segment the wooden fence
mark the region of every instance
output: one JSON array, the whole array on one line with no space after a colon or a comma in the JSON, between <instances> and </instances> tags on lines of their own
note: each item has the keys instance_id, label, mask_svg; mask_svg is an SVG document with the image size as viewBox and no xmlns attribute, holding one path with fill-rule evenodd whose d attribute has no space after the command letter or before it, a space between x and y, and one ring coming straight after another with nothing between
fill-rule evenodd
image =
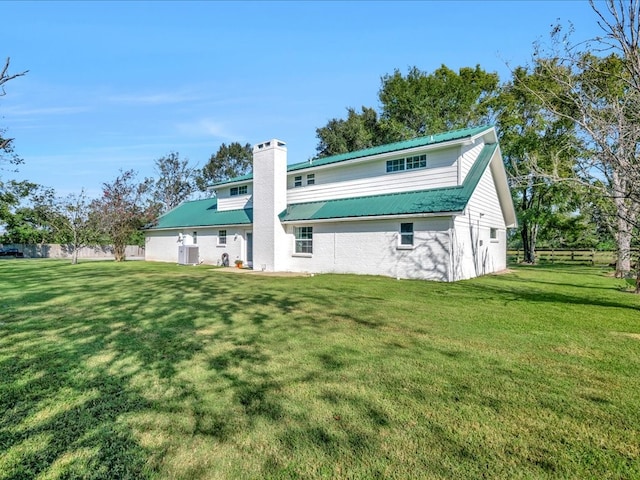
<instances>
[{"instance_id":1,"label":"wooden fence","mask_svg":"<svg viewBox=\"0 0 640 480\"><path fill-rule=\"evenodd\" d=\"M600 251L592 249L536 249L536 261L542 263L573 263L591 265L614 265L618 254L614 251ZM520 249L516 250L508 250L507 255L508 261L512 263L520 263L524 258L523 250ZM638 255L638 251L632 251L632 259L636 259Z\"/></svg>"}]
</instances>

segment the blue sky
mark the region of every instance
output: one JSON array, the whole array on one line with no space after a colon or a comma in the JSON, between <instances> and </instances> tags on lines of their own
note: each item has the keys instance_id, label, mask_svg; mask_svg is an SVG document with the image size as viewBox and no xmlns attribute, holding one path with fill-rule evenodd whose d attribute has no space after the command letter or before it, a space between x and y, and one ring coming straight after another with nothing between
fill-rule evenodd
<instances>
[{"instance_id":1,"label":"blue sky","mask_svg":"<svg viewBox=\"0 0 640 480\"><path fill-rule=\"evenodd\" d=\"M26 179L55 188L60 196L85 189L90 196L98 196L103 182L112 181L121 170L135 169L141 177L154 175L154 161L172 151L202 167L223 142L258 143L275 137L287 143L289 163L307 160L315 154L316 130L332 118L344 118L347 107L377 107L380 77L397 69L404 73L413 65L429 73L443 64L453 69L479 64L485 70L498 72L502 81L509 78L509 66L523 65L531 58L533 41L546 39L553 23L572 21L576 39L587 39L599 33L594 14L586 1L504 1L316 2L176 2L170 1L2 2L3 25L0 34L0 60L11 57L10 74L29 69L29 74L5 84L6 96L0 98L0 127L7 127L17 153L26 161L17 174L1 171L2 178Z\"/></svg>"}]
</instances>

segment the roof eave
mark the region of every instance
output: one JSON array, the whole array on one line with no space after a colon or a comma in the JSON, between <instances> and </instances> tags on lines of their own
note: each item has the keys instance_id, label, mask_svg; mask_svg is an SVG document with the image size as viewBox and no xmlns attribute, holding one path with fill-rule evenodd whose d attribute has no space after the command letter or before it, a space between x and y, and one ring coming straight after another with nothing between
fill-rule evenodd
<instances>
[{"instance_id":1,"label":"roof eave","mask_svg":"<svg viewBox=\"0 0 640 480\"><path fill-rule=\"evenodd\" d=\"M490 126L484 130L473 135L469 137L471 142L475 142L478 138L484 137L488 135L490 139L485 141L485 143L498 143L498 138L496 130L494 126Z\"/></svg>"},{"instance_id":2,"label":"roof eave","mask_svg":"<svg viewBox=\"0 0 640 480\"><path fill-rule=\"evenodd\" d=\"M219 224L211 224L189 225L178 226L166 227L155 227L142 229L145 231L161 231L178 230L182 230L186 228L208 228L231 227L239 227L243 226L252 225L252 222L245 223L241 223Z\"/></svg>"},{"instance_id":3,"label":"roof eave","mask_svg":"<svg viewBox=\"0 0 640 480\"><path fill-rule=\"evenodd\" d=\"M320 165L313 165L312 161L293 164L288 166L287 171L288 175L303 171L314 170L320 170L334 167L338 165L342 166L351 165L364 162L379 160L384 160L396 156L401 153L410 155L414 153L447 148L454 146L469 144L473 142L475 138L483 135L480 134L476 137L468 136L446 141L418 146L400 149L387 152L370 155L365 155L345 160L340 160ZM308 162L308 166L303 164Z\"/></svg>"},{"instance_id":4,"label":"roof eave","mask_svg":"<svg viewBox=\"0 0 640 480\"><path fill-rule=\"evenodd\" d=\"M281 220L281 223L286 225L307 223L332 223L354 221L386 220L408 218L422 218L445 217L457 216L462 214L462 211L451 211L449 212L437 212L415 213L392 214L380 215L359 216L339 217L320 219Z\"/></svg>"}]
</instances>

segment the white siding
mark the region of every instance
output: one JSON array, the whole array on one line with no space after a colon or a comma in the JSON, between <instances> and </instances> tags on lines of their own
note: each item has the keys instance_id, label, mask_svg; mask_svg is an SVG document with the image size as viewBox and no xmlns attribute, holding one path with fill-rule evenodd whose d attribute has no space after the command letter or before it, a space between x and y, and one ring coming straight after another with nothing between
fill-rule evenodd
<instances>
[{"instance_id":1,"label":"white siding","mask_svg":"<svg viewBox=\"0 0 640 480\"><path fill-rule=\"evenodd\" d=\"M386 159L352 165L337 165L331 168L320 169L314 172L316 185L293 188L294 176L303 175L303 185L306 184L306 172L293 172L288 175L288 181L287 203L296 203L373 195L455 186L458 180L457 163L459 147L427 152L427 168L388 173L386 171Z\"/></svg>"},{"instance_id":2,"label":"white siding","mask_svg":"<svg viewBox=\"0 0 640 480\"><path fill-rule=\"evenodd\" d=\"M463 146L461 150L460 163L460 184L462 184L468 173L484 146L482 139L479 139L471 145L467 145Z\"/></svg>"},{"instance_id":3,"label":"white siding","mask_svg":"<svg viewBox=\"0 0 640 480\"><path fill-rule=\"evenodd\" d=\"M506 268L506 229L490 168L487 168L471 198L463 216L457 217L454 223L455 228L453 238L452 260L455 280L470 278L480 275L496 272ZM492 228L496 229L497 239L490 239L490 233Z\"/></svg>"},{"instance_id":4,"label":"white siding","mask_svg":"<svg viewBox=\"0 0 640 480\"><path fill-rule=\"evenodd\" d=\"M487 168L483 174L474 192L473 193L467 206L467 211L471 211L475 218L479 218L482 226L499 228L504 230L506 228L492 174L490 168Z\"/></svg>"},{"instance_id":5,"label":"white siding","mask_svg":"<svg viewBox=\"0 0 640 480\"><path fill-rule=\"evenodd\" d=\"M252 195L249 194L245 195L241 195L230 197L217 197L217 208L219 211L236 210L251 206Z\"/></svg>"},{"instance_id":6,"label":"white siding","mask_svg":"<svg viewBox=\"0 0 640 480\"><path fill-rule=\"evenodd\" d=\"M381 275L393 277L447 281L449 277L449 218L436 218L430 219L416 218L410 219L324 223L307 224L313 227L313 254L309 256L297 256L290 254L290 271L322 273L347 273ZM405 222L414 222L414 249L398 249L400 224ZM294 249L293 227L289 227L290 251Z\"/></svg>"}]
</instances>

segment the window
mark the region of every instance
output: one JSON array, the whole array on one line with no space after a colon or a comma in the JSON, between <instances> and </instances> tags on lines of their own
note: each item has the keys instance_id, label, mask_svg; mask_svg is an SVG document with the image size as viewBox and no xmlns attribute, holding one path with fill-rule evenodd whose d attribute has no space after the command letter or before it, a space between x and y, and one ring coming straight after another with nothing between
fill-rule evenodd
<instances>
[{"instance_id":1,"label":"window","mask_svg":"<svg viewBox=\"0 0 640 480\"><path fill-rule=\"evenodd\" d=\"M242 186L236 187L232 187L230 190L230 195L232 196L243 195L247 194L248 190L247 184Z\"/></svg>"},{"instance_id":2,"label":"window","mask_svg":"<svg viewBox=\"0 0 640 480\"><path fill-rule=\"evenodd\" d=\"M490 239L493 240L497 240L497 229L495 228L490 228Z\"/></svg>"},{"instance_id":3,"label":"window","mask_svg":"<svg viewBox=\"0 0 640 480\"><path fill-rule=\"evenodd\" d=\"M394 160L391 160L387 161L386 166L387 166L386 171L388 172L392 172L404 170L404 159L398 159Z\"/></svg>"},{"instance_id":4,"label":"window","mask_svg":"<svg viewBox=\"0 0 640 480\"><path fill-rule=\"evenodd\" d=\"M315 174L307 174L306 178L307 182L307 185L314 185L315 183Z\"/></svg>"},{"instance_id":5,"label":"window","mask_svg":"<svg viewBox=\"0 0 640 480\"><path fill-rule=\"evenodd\" d=\"M302 176L295 176L294 179L294 188L301 187L302 185Z\"/></svg>"},{"instance_id":6,"label":"window","mask_svg":"<svg viewBox=\"0 0 640 480\"><path fill-rule=\"evenodd\" d=\"M198 235L197 231L194 231L192 236L193 240L193 243L194 245L197 244L197 235Z\"/></svg>"},{"instance_id":7,"label":"window","mask_svg":"<svg viewBox=\"0 0 640 480\"><path fill-rule=\"evenodd\" d=\"M310 254L313 252L313 227L295 227L294 231L295 237L295 253L299 253Z\"/></svg>"},{"instance_id":8,"label":"window","mask_svg":"<svg viewBox=\"0 0 640 480\"><path fill-rule=\"evenodd\" d=\"M412 169L422 168L426 168L426 155L418 155L420 156L415 156L406 158L406 168L407 170Z\"/></svg>"},{"instance_id":9,"label":"window","mask_svg":"<svg viewBox=\"0 0 640 480\"><path fill-rule=\"evenodd\" d=\"M426 160L426 154L399 159L390 160L386 162L386 172L392 172L408 170L422 168L426 168L427 163Z\"/></svg>"},{"instance_id":10,"label":"window","mask_svg":"<svg viewBox=\"0 0 640 480\"><path fill-rule=\"evenodd\" d=\"M405 246L412 246L414 243L414 238L413 223L401 223L400 228L400 245Z\"/></svg>"},{"instance_id":11,"label":"window","mask_svg":"<svg viewBox=\"0 0 640 480\"><path fill-rule=\"evenodd\" d=\"M225 230L219 230L218 235L218 245L226 245L227 241L227 231Z\"/></svg>"}]
</instances>

